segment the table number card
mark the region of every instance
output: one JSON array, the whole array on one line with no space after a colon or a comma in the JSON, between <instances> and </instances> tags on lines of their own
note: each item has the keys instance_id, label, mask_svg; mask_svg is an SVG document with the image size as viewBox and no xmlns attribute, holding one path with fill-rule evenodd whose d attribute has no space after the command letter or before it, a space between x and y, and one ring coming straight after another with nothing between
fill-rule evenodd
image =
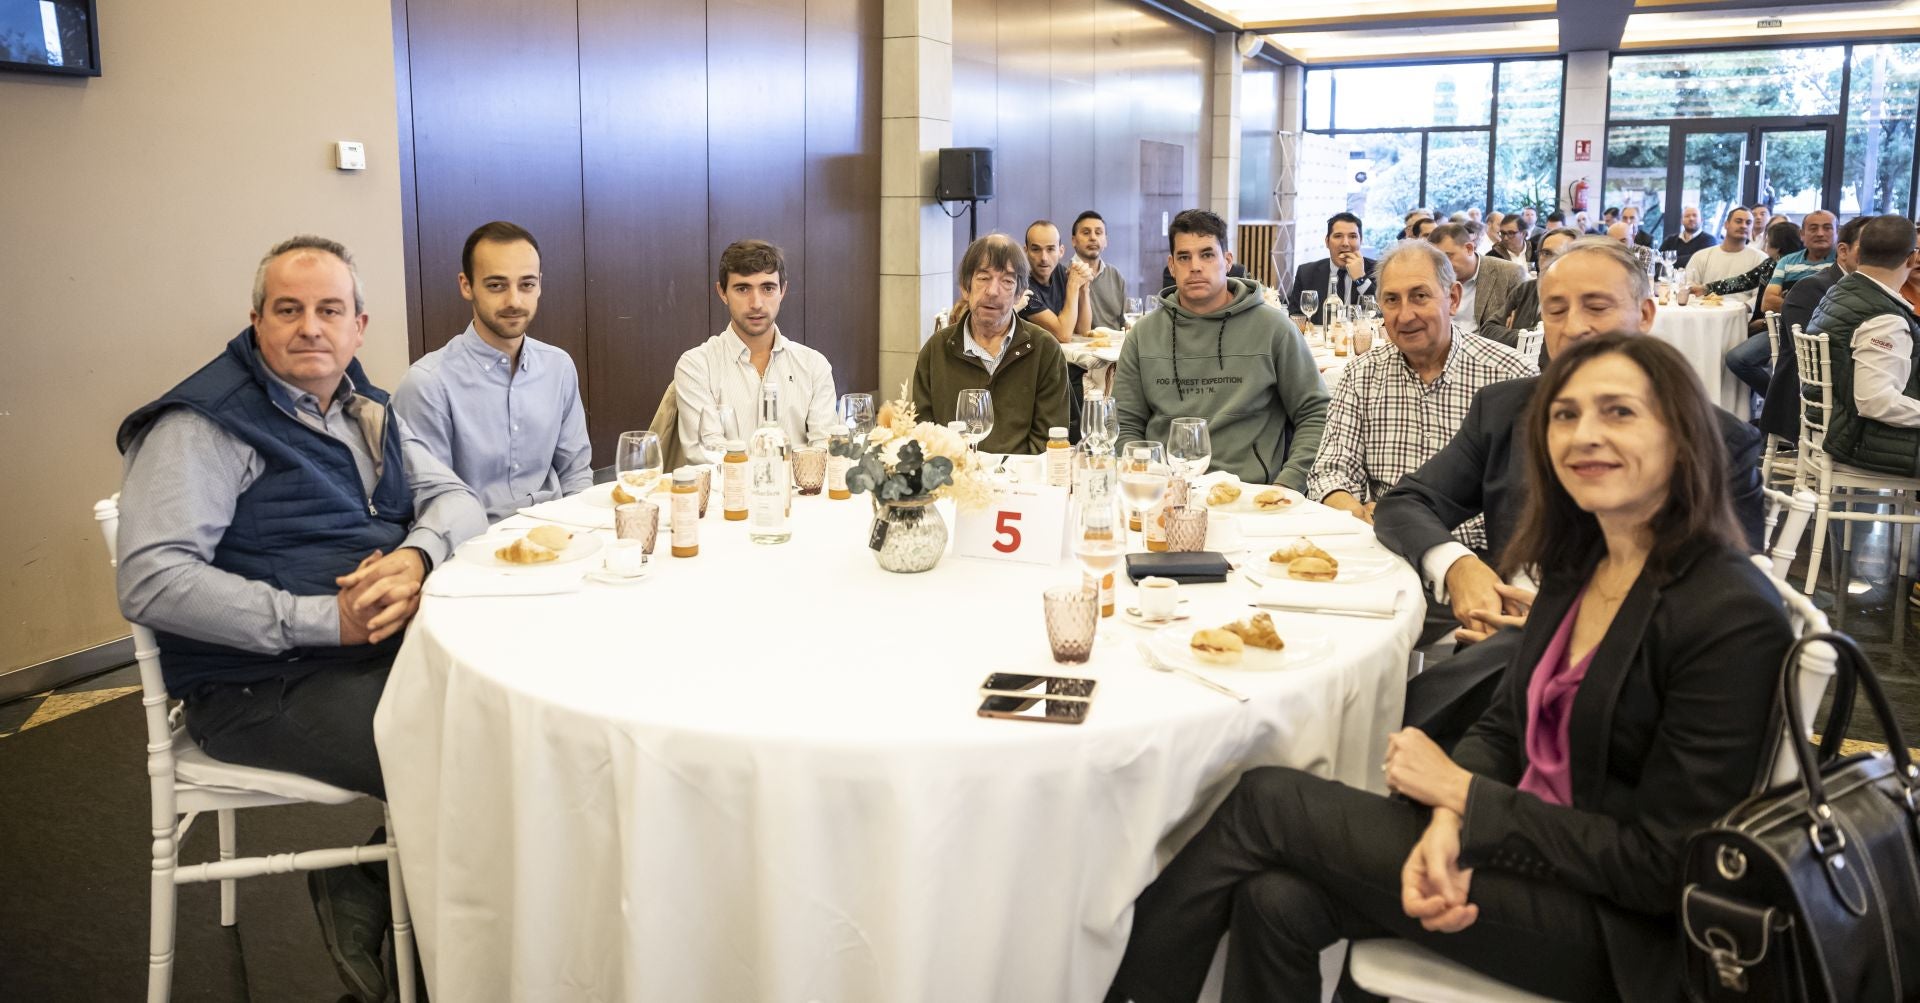
<instances>
[{"instance_id":1,"label":"table number card","mask_svg":"<svg viewBox=\"0 0 1920 1003\"><path fill-rule=\"evenodd\" d=\"M1068 497L1066 488L1024 483L996 486L989 504L982 509L957 512L953 552L959 556L1050 565L1058 563L1063 553Z\"/></svg>"}]
</instances>

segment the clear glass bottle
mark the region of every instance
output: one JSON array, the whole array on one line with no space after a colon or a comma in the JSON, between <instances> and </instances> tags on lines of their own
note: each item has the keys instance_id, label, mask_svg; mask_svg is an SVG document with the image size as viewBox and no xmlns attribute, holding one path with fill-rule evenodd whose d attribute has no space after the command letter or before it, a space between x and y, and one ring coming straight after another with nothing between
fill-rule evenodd
<instances>
[{"instance_id":1,"label":"clear glass bottle","mask_svg":"<svg viewBox=\"0 0 1920 1003\"><path fill-rule=\"evenodd\" d=\"M779 544L790 540L789 498L792 482L788 440L779 423L778 390L776 384L763 384L758 428L752 433L748 445L748 484L749 538L760 544Z\"/></svg>"},{"instance_id":2,"label":"clear glass bottle","mask_svg":"<svg viewBox=\"0 0 1920 1003\"><path fill-rule=\"evenodd\" d=\"M828 430L828 443L829 453L826 470L826 486L829 499L842 500L851 498L846 476L854 461L849 458L835 455L835 451L847 448L852 444L852 438L847 427L843 425L833 425Z\"/></svg>"},{"instance_id":3,"label":"clear glass bottle","mask_svg":"<svg viewBox=\"0 0 1920 1003\"><path fill-rule=\"evenodd\" d=\"M722 465L723 516L726 521L745 521L748 517L747 489L748 477L748 461L745 442L738 439L731 439L726 442L726 451Z\"/></svg>"}]
</instances>

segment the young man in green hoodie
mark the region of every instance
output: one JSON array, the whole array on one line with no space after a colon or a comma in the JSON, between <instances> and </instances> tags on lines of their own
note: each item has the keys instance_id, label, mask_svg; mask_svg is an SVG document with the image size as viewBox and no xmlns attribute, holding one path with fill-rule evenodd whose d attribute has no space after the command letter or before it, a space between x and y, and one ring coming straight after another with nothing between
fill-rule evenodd
<instances>
[{"instance_id":1,"label":"young man in green hoodie","mask_svg":"<svg viewBox=\"0 0 1920 1003\"><path fill-rule=\"evenodd\" d=\"M1164 441L1173 417L1206 417L1213 447L1212 469L1228 470L1243 481L1303 489L1317 453L1329 399L1307 344L1282 310L1265 304L1258 283L1227 275L1233 256L1225 249L1226 225L1217 214L1190 208L1171 222L1169 267L1176 289L1162 296L1162 307L1138 322L1120 352L1114 392L1121 441L1143 439Z\"/></svg>"}]
</instances>

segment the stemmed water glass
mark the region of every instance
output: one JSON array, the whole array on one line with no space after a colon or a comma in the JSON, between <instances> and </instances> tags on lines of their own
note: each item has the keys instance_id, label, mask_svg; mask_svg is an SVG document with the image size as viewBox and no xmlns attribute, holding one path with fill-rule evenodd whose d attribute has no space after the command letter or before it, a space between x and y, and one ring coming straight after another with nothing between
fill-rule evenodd
<instances>
[{"instance_id":1,"label":"stemmed water glass","mask_svg":"<svg viewBox=\"0 0 1920 1003\"><path fill-rule=\"evenodd\" d=\"M1173 472L1166 461L1165 448L1161 442L1149 440L1131 440L1123 446L1120 456L1119 486L1121 496L1132 517L1143 522L1147 512L1160 502L1167 490Z\"/></svg>"},{"instance_id":2,"label":"stemmed water glass","mask_svg":"<svg viewBox=\"0 0 1920 1003\"><path fill-rule=\"evenodd\" d=\"M971 449L977 453L979 443L989 436L994 426L994 416L990 391L983 389L965 389L960 391L957 398L955 418L966 425L965 436Z\"/></svg>"},{"instance_id":3,"label":"stemmed water glass","mask_svg":"<svg viewBox=\"0 0 1920 1003\"><path fill-rule=\"evenodd\" d=\"M850 437L855 444L864 447L868 435L873 429L876 419L873 395L865 393L846 393L839 398L837 413L840 423L846 427Z\"/></svg>"},{"instance_id":4,"label":"stemmed water glass","mask_svg":"<svg viewBox=\"0 0 1920 1003\"><path fill-rule=\"evenodd\" d=\"M1320 304L1320 295L1318 290L1302 290L1300 295L1303 319L1310 335L1314 329L1314 318Z\"/></svg>"},{"instance_id":5,"label":"stemmed water glass","mask_svg":"<svg viewBox=\"0 0 1920 1003\"><path fill-rule=\"evenodd\" d=\"M636 498L643 498L649 493L663 472L665 460L659 435L650 431L629 431L621 433L617 443L615 459L615 470L618 479L628 492Z\"/></svg>"},{"instance_id":6,"label":"stemmed water glass","mask_svg":"<svg viewBox=\"0 0 1920 1003\"><path fill-rule=\"evenodd\" d=\"M1166 452L1179 475L1190 482L1208 471L1211 458L1211 447L1207 419L1198 417L1174 418L1169 429Z\"/></svg>"}]
</instances>

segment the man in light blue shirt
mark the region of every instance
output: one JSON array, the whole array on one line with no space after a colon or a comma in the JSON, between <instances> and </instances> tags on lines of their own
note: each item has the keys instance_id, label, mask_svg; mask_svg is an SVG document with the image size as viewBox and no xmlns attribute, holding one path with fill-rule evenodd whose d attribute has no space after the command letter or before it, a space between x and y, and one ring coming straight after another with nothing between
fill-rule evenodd
<instances>
[{"instance_id":1,"label":"man in light blue shirt","mask_svg":"<svg viewBox=\"0 0 1920 1003\"><path fill-rule=\"evenodd\" d=\"M473 232L463 246L460 294L473 304L473 322L447 345L416 360L393 397L396 410L428 449L472 487L493 522L513 514L517 509L582 490L592 484L591 451L575 366L567 352L526 335L538 307L541 280L538 244L527 230L508 222L489 222Z\"/></svg>"}]
</instances>

